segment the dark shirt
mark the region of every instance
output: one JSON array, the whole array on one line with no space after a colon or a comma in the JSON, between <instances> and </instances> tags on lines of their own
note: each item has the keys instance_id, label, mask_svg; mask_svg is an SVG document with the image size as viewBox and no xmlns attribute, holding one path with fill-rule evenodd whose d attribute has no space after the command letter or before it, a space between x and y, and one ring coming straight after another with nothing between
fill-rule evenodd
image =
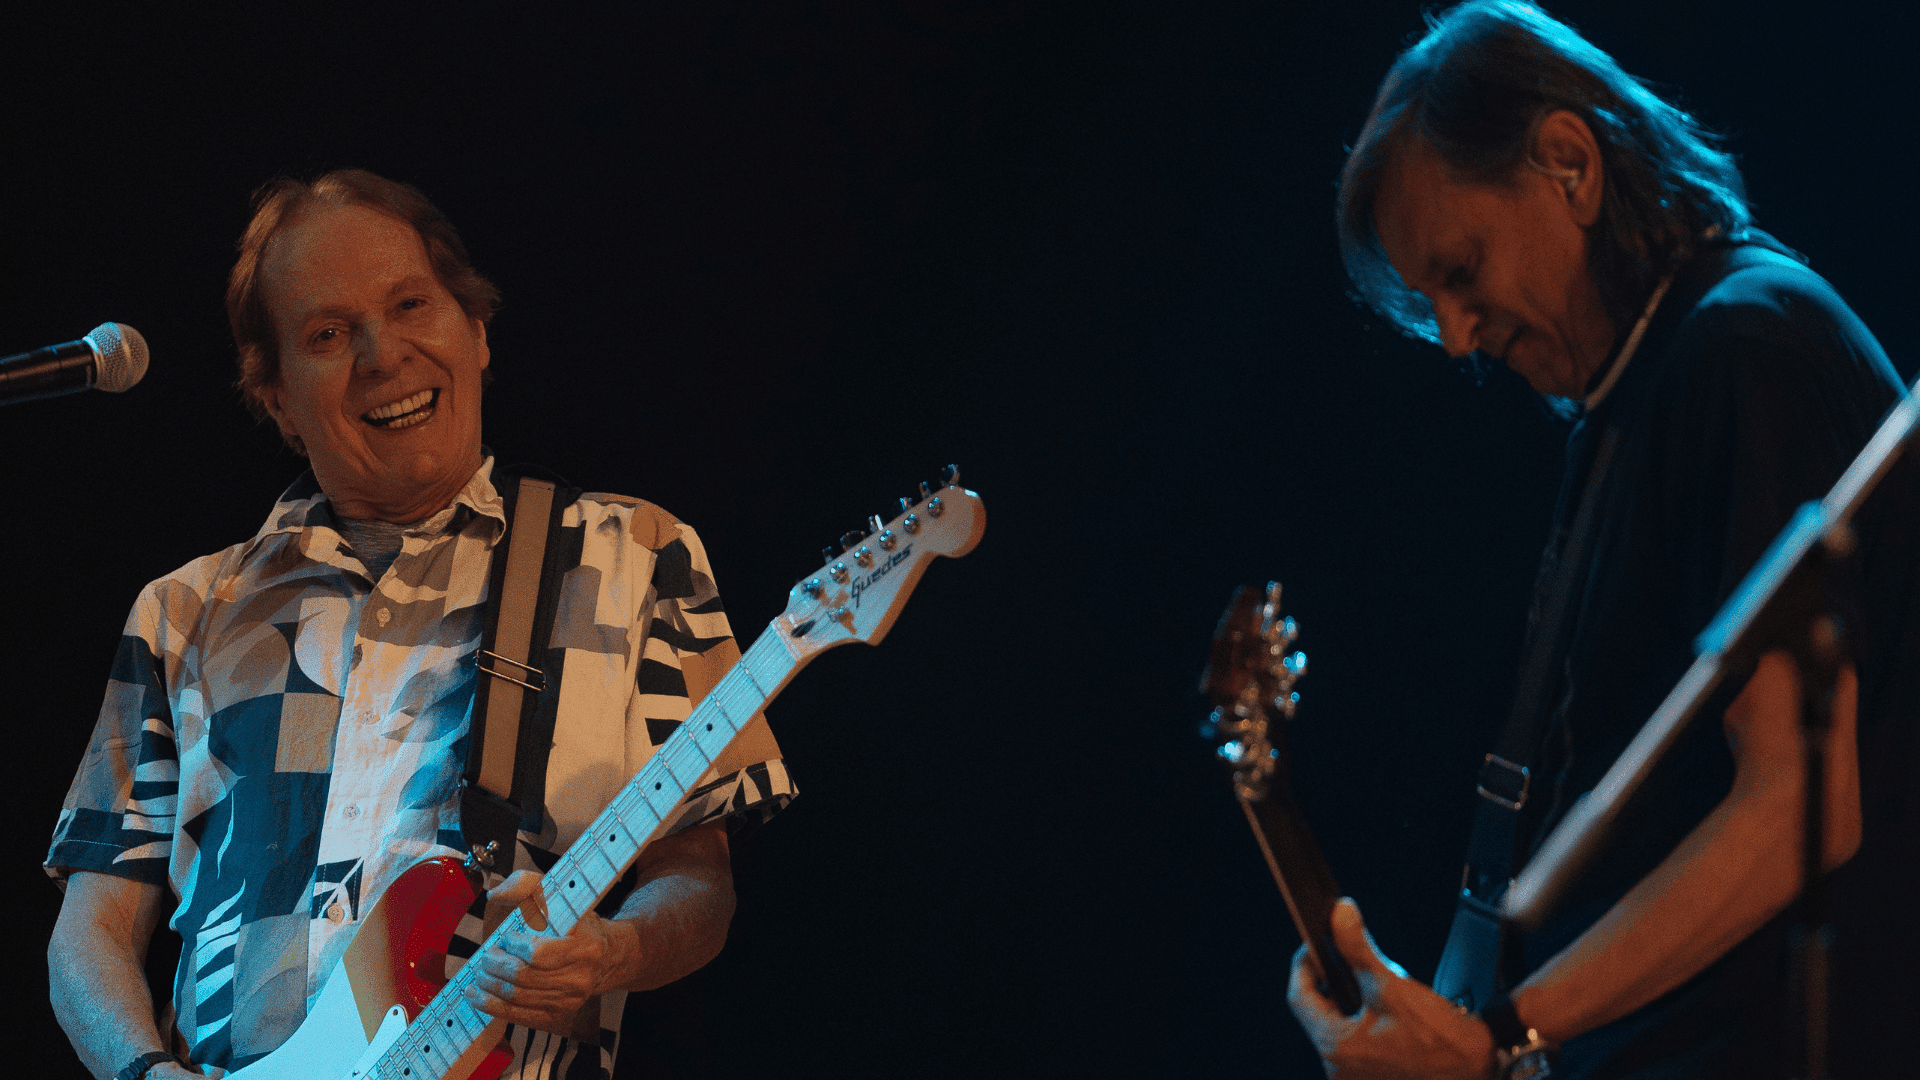
<instances>
[{"instance_id":1,"label":"dark shirt","mask_svg":"<svg viewBox=\"0 0 1920 1080\"><path fill-rule=\"evenodd\" d=\"M1605 430L1618 430L1617 448L1603 478L1576 623L1567 650L1553 667L1558 682L1536 772L1545 789L1522 822L1523 835L1538 840L1576 798L1591 790L1688 667L1698 635L1803 502L1823 496L1866 442L1900 392L1900 381L1868 330L1823 280L1756 233L1753 243L1714 246L1682 270L1616 387L1571 435L1553 550L1561 548ZM1860 518L1861 552L1844 570L1840 600L1861 682L1859 729L1865 823L1860 853L1833 878L1838 932L1833 1062L1837 1075L1874 1075L1868 1064L1912 1036L1888 1017L1918 1015L1908 974L1914 941L1885 892L1915 864L1915 799L1909 795L1920 706L1920 585L1915 462L1905 462ZM1562 1071L1570 1077L1760 1077L1792 1075L1786 983L1790 914L1783 914L1695 978L1642 1010L1566 1044ZM1735 765L1719 719L1752 670L1733 672L1626 810L1604 853L1545 925L1524 942L1525 968L1535 968L1566 946L1662 860L1730 792ZM1782 823L1781 845L1797 845L1793 823Z\"/></svg>"}]
</instances>

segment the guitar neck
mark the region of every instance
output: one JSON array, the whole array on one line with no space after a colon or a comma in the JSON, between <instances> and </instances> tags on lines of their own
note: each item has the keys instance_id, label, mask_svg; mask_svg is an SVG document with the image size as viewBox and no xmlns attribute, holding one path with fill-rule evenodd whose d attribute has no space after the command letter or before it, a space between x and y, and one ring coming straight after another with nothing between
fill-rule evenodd
<instances>
[{"instance_id":1,"label":"guitar neck","mask_svg":"<svg viewBox=\"0 0 1920 1080\"><path fill-rule=\"evenodd\" d=\"M552 935L565 936L580 918L607 894L660 826L671 820L680 805L738 733L786 684L805 663L784 642L778 622L756 640L639 772L545 874L543 888Z\"/></svg>"},{"instance_id":2,"label":"guitar neck","mask_svg":"<svg viewBox=\"0 0 1920 1080\"><path fill-rule=\"evenodd\" d=\"M763 632L605 809L545 874L542 885L548 919L547 934L564 937L611 889L661 827L668 822L736 734L773 698L811 657L787 646L789 618L781 617ZM408 1026L408 1031L370 1069L365 1080L422 1080L444 1076L486 1030L493 1019L467 1003L465 994L478 976L479 964L470 962L457 972ZM479 949L489 950L501 935L527 928L523 913L515 910Z\"/></svg>"},{"instance_id":3,"label":"guitar neck","mask_svg":"<svg viewBox=\"0 0 1920 1080\"><path fill-rule=\"evenodd\" d=\"M1362 1004L1362 995L1352 968L1338 949L1332 935L1331 914L1341 894L1331 870L1299 810L1284 792L1275 792L1260 800L1239 799L1265 860L1281 892L1292 921L1320 967L1327 996L1348 1016L1358 1013Z\"/></svg>"}]
</instances>

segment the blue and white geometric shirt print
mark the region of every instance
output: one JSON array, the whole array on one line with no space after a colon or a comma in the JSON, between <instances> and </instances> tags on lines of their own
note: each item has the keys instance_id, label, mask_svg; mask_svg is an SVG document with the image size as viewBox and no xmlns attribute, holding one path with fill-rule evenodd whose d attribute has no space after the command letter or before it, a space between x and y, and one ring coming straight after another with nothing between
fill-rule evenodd
<instances>
[{"instance_id":1,"label":"blue and white geometric shirt print","mask_svg":"<svg viewBox=\"0 0 1920 1080\"><path fill-rule=\"evenodd\" d=\"M169 921L185 943L173 993L176 1022L196 1064L231 1071L271 1052L296 1029L369 908L401 873L424 856L462 854L457 792L476 677L474 664L492 549L505 526L489 457L447 509L406 529L400 553L376 582L345 542L311 473L296 481L252 540L186 565L142 590L120 642L94 736L61 812L46 863L54 877L85 869L166 885L179 900ZM701 694L733 651L730 631L697 535L653 505L624 497L587 493L563 511L562 527L582 529L582 560L564 580L551 646L568 650L546 785L547 819L539 835L521 832L515 868L545 870L690 711L689 682ZM769 733L757 722L759 760L698 786L674 826L725 817L762 821L795 794ZM509 1034L521 1056L507 1076L601 1076L612 1064L624 994L603 995L597 1045L522 1031ZM470 955L480 920L469 916L449 953Z\"/></svg>"}]
</instances>

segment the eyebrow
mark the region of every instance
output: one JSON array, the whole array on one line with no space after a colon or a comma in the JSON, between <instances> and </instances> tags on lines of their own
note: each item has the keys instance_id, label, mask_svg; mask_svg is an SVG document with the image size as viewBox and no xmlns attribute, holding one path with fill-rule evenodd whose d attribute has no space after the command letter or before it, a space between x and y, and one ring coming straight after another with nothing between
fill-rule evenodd
<instances>
[{"instance_id":1,"label":"eyebrow","mask_svg":"<svg viewBox=\"0 0 1920 1080\"><path fill-rule=\"evenodd\" d=\"M431 275L415 273L403 278L390 287L385 298L389 301L400 295L420 288L434 280ZM305 314L300 325L307 326L318 320L346 314L349 309L347 305L331 304L313 310Z\"/></svg>"}]
</instances>

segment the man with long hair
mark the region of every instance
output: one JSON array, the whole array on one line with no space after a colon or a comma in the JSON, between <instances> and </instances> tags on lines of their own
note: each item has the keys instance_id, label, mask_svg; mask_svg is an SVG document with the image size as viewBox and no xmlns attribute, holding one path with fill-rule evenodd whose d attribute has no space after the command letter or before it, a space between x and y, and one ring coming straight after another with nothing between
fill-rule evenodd
<instances>
[{"instance_id":1,"label":"man with long hair","mask_svg":"<svg viewBox=\"0 0 1920 1080\"><path fill-rule=\"evenodd\" d=\"M1829 490L1903 388L1862 322L1796 254L1753 227L1737 167L1704 130L1572 30L1526 2L1471 0L1440 15L1389 71L1342 174L1337 216L1345 263L1360 296L1394 325L1457 356L1501 360L1577 423L1530 624L1529 664L1515 718L1530 735L1525 785L1485 781L1514 814L1498 840L1517 868L1614 761L1692 661L1692 642L1802 503ZM1800 885L1799 825L1806 796L1799 737L1800 675L1788 654L1773 651L1733 672L1629 806L1608 847L1543 925L1486 951L1486 995L1420 985L1374 949L1351 903L1336 909L1335 934L1361 977L1366 1007L1344 1018L1320 994L1304 951L1297 957L1289 1001L1335 1076L1522 1077L1550 1063L1556 1077L1767 1077L1793 1072L1787 993L1791 904ZM1863 1076L1889 1040L1881 1010L1855 1007L1865 985L1903 986L1910 955L1890 955L1885 885L1915 856L1902 764L1912 762L1920 625L1911 496L1885 490L1864 521L1839 608L1851 632L1826 738L1823 857L1839 898L1840 976L1853 992L1833 1024L1833 1061ZM1506 852L1471 855L1462 909L1492 910L1509 881Z\"/></svg>"}]
</instances>

